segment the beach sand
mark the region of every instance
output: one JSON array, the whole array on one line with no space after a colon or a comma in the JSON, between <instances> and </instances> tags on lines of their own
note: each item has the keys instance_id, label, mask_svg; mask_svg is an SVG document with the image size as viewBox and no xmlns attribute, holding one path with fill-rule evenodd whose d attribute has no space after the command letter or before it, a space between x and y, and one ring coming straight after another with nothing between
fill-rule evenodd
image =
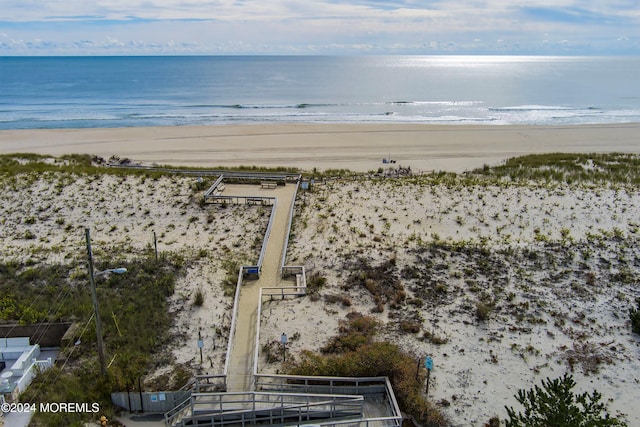
<instances>
[{"instance_id":1,"label":"beach sand","mask_svg":"<svg viewBox=\"0 0 640 427\"><path fill-rule=\"evenodd\" d=\"M168 127L97 129L11 130L0 131L0 153L31 152L56 155L81 153L98 155L107 158L113 155L150 163L205 167L252 165L297 167L304 170L350 169L356 171L377 170L382 164L382 159L389 157L400 165L416 171L443 170L457 172L479 167L485 164L493 165L507 158L530 153L565 152L640 152L640 124L560 126L447 126L411 124L339 124L331 125L299 124L253 125L192 127Z\"/></svg>"},{"instance_id":2,"label":"beach sand","mask_svg":"<svg viewBox=\"0 0 640 427\"><path fill-rule=\"evenodd\" d=\"M290 243L287 263L305 265L309 272L322 274L328 281L316 302L309 297L266 304L261 327L263 340L277 340L283 330L300 338L290 345L293 358L303 349L317 350L338 332L338 324L351 310L371 315L376 303L366 289L343 287L349 276L348 263L362 256L373 265L394 258L407 296L400 313L385 304L384 311L375 315L385 323L380 338L392 340L417 356L432 355L435 364L430 394L456 426L482 426L492 416L506 417L504 406L516 406L515 392L572 370L580 392L598 389L614 413L626 413L630 425L640 425L640 411L635 404L640 397L640 338L630 332L627 311L640 292L637 287L640 202L636 188L575 187L562 184L546 186L464 186L433 182L428 185L409 185L400 180L343 180L318 184L296 208L295 237ZM119 245L133 253L146 247L157 230L160 250L207 252L178 284L171 305L180 339L171 348L174 363L185 363L198 373L221 373L228 328L231 299L222 295L222 259L231 254L257 254L255 237L264 231L267 216L262 207L202 208L192 190L195 178L85 177L70 182L67 177L39 176L32 180L10 181L14 188L1 194L2 219L0 255L4 258L60 263L69 256L83 259L82 226L91 227L97 257L102 246ZM640 124L552 127L498 126L348 125L271 125L204 127L0 131L0 152L34 152L46 154L90 153L107 158L114 155L148 163L202 166L260 165L326 169L375 170L383 166L381 159L390 155L399 165L411 167L414 171L443 170L459 172L522 154L542 152L640 152ZM478 320L474 307L487 296L496 298L494 308L485 321ZM575 245L575 253L568 257L541 242ZM419 333L399 333L399 321L418 322ZM201 330L206 343L204 363L200 365L196 337ZM419 287L407 266L429 275ZM202 308L192 304L197 288L206 291ZM423 242L444 242L445 249L424 250ZM472 242L483 241L489 252L475 254ZM274 372L282 367L261 362L261 370ZM446 245L470 247L469 253L446 249ZM597 363L596 372L588 371L589 363ZM27 230L35 236L25 240Z\"/></svg>"}]
</instances>

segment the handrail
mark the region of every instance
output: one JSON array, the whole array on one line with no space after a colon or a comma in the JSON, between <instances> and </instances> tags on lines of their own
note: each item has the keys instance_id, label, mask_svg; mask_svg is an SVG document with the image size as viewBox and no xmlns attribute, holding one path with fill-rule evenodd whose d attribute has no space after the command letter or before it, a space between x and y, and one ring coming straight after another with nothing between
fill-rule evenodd
<instances>
[{"instance_id":1,"label":"handrail","mask_svg":"<svg viewBox=\"0 0 640 427\"><path fill-rule=\"evenodd\" d=\"M273 205L270 216L266 231L264 237L259 257L257 265L261 270L263 261L267 248L267 244L271 231L274 221L277 209L277 200L274 196L273 201Z\"/></svg>"},{"instance_id":2,"label":"handrail","mask_svg":"<svg viewBox=\"0 0 640 427\"><path fill-rule=\"evenodd\" d=\"M259 347L260 331L262 307L262 303L263 289L261 288L259 292L259 297L258 301L257 314L256 328L254 348L253 379L253 387L257 392L257 386Z\"/></svg>"},{"instance_id":3,"label":"handrail","mask_svg":"<svg viewBox=\"0 0 640 427\"><path fill-rule=\"evenodd\" d=\"M298 179L294 193L290 209L287 229L285 237L285 241L281 258L281 264L280 268L281 276L285 265L286 257L291 230L295 205L296 200L298 191L300 187L300 179Z\"/></svg>"},{"instance_id":4,"label":"handrail","mask_svg":"<svg viewBox=\"0 0 640 427\"><path fill-rule=\"evenodd\" d=\"M397 416L398 416L402 418L401 410L400 409L394 393L393 394L393 389L390 381L388 377L385 377L386 387L386 391L387 399L391 402L392 406L392 410L396 417Z\"/></svg>"},{"instance_id":5,"label":"handrail","mask_svg":"<svg viewBox=\"0 0 640 427\"><path fill-rule=\"evenodd\" d=\"M268 296L274 296L278 295L282 297L291 295L292 296L298 296L305 295L304 289L301 290L301 287L295 286L291 286L289 287L265 288L261 289L267 291L261 295ZM275 292L269 292L273 290Z\"/></svg>"},{"instance_id":6,"label":"handrail","mask_svg":"<svg viewBox=\"0 0 640 427\"><path fill-rule=\"evenodd\" d=\"M235 335L235 331L237 319L238 305L243 278L243 268L240 268L237 281L232 313L232 317L231 321L230 330L225 361L224 373L225 379L225 385L227 382L229 366L231 357L231 353L233 341Z\"/></svg>"},{"instance_id":7,"label":"handrail","mask_svg":"<svg viewBox=\"0 0 640 427\"><path fill-rule=\"evenodd\" d=\"M186 408L191 406L192 401L193 397L193 394L177 405L172 409L164 413L165 422L165 426L169 427L173 425L172 423L173 419L177 418Z\"/></svg>"},{"instance_id":8,"label":"handrail","mask_svg":"<svg viewBox=\"0 0 640 427\"><path fill-rule=\"evenodd\" d=\"M331 387L335 383L353 383L358 387L360 383L367 384L376 383L391 387L390 383L387 383L388 378L384 376L380 377L347 377L325 376L286 375L279 374L257 374L257 377L262 378L271 378L280 380L283 382L284 380L305 381L304 385L309 385L307 381L318 382L323 382L328 383ZM334 387L341 387L338 385Z\"/></svg>"},{"instance_id":9,"label":"handrail","mask_svg":"<svg viewBox=\"0 0 640 427\"><path fill-rule=\"evenodd\" d=\"M351 427L355 425L364 425L364 427L368 427L371 425L378 427L381 422L383 425L392 426L402 426L402 417L396 417L382 417L368 418L360 420L339 420L328 422L320 422L315 425L322 427L330 427L344 425L348 425ZM388 420L390 423L386 423Z\"/></svg>"},{"instance_id":10,"label":"handrail","mask_svg":"<svg viewBox=\"0 0 640 427\"><path fill-rule=\"evenodd\" d=\"M209 195L215 191L215 190L220 184L223 180L224 179L224 175L220 175L219 177L214 183L204 194L204 198L206 199Z\"/></svg>"}]
</instances>

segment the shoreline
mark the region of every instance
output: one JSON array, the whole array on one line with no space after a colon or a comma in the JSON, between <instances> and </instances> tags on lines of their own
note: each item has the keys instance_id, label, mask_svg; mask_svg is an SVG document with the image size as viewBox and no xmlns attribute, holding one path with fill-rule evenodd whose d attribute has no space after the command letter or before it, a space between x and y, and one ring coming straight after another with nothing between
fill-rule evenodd
<instances>
[{"instance_id":1,"label":"shoreline","mask_svg":"<svg viewBox=\"0 0 640 427\"><path fill-rule=\"evenodd\" d=\"M97 128L0 130L0 153L30 152L57 156L65 154L90 154L108 158L115 155L141 162L182 166L215 167L257 166L274 167L296 167L302 170L348 169L363 172L389 166L411 167L415 172L437 170L460 172L488 165L495 165L508 158L527 154L557 152L619 152L640 153L637 136L640 132L640 123L552 126L506 125L358 124L269 124L166 127ZM382 164L382 158L394 159L396 164Z\"/></svg>"}]
</instances>

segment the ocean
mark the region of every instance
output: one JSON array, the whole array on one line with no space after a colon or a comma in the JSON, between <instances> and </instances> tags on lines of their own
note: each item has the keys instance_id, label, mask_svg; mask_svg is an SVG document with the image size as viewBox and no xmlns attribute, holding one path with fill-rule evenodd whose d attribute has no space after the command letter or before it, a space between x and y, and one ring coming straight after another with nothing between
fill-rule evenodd
<instances>
[{"instance_id":1,"label":"ocean","mask_svg":"<svg viewBox=\"0 0 640 427\"><path fill-rule=\"evenodd\" d=\"M640 57L442 56L372 56L350 57L302 56L179 56L175 57L0 57L0 129L131 127L136 126L175 126L262 123L385 123L559 125L640 122Z\"/></svg>"}]
</instances>

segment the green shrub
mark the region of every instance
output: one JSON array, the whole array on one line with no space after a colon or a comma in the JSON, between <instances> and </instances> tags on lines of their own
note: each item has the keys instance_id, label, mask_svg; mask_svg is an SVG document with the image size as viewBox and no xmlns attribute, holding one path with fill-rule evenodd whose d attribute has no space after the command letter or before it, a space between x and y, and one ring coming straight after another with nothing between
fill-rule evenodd
<instances>
[{"instance_id":1,"label":"green shrub","mask_svg":"<svg viewBox=\"0 0 640 427\"><path fill-rule=\"evenodd\" d=\"M595 390L590 394L586 393L577 395L571 391L576 384L571 375L566 374L561 378L552 380L548 378L542 382L542 387L536 386L528 391L519 390L515 399L524 407L524 413L516 413L512 407L506 407L509 418L506 422L506 427L583 427L626 426L623 422L616 418L610 417L604 404L600 402L602 395Z\"/></svg>"},{"instance_id":2,"label":"green shrub","mask_svg":"<svg viewBox=\"0 0 640 427\"><path fill-rule=\"evenodd\" d=\"M316 273L309 276L306 281L307 289L306 288L307 293L312 295L318 293L326 284L326 278Z\"/></svg>"},{"instance_id":3,"label":"green shrub","mask_svg":"<svg viewBox=\"0 0 640 427\"><path fill-rule=\"evenodd\" d=\"M329 353L336 354L343 353L349 351L354 351L362 346L370 343L380 327L380 323L374 318L369 316L365 316L357 312L353 312L348 315L348 321L340 321L339 331L339 335L332 338L321 350L325 354Z\"/></svg>"},{"instance_id":4,"label":"green shrub","mask_svg":"<svg viewBox=\"0 0 640 427\"><path fill-rule=\"evenodd\" d=\"M322 350L326 355L303 351L300 358L288 366L289 373L294 375L321 376L368 377L385 376L389 378L397 398L400 409L409 414L420 423L428 427L443 427L449 424L439 410L425 400L423 394L424 370L416 377L415 358L401 350L397 345L387 342L374 342L373 338L380 327L380 323L375 318L354 312L349 314L346 321L341 322L338 336L333 338Z\"/></svg>"}]
</instances>

